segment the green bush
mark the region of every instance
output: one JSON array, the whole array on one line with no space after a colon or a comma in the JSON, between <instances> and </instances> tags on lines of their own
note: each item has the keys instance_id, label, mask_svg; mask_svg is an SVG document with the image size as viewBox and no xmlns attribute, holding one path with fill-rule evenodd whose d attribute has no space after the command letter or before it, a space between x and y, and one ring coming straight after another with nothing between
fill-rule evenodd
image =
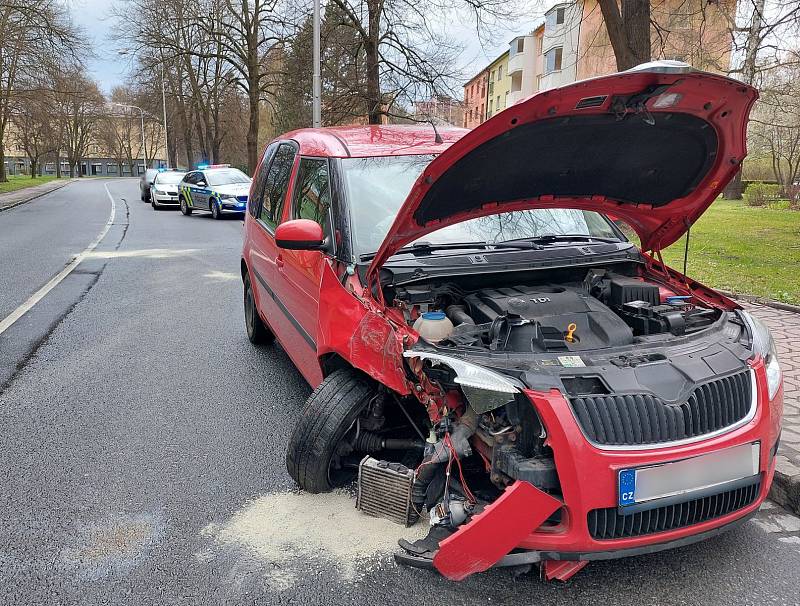
<instances>
[{"instance_id":1,"label":"green bush","mask_svg":"<svg viewBox=\"0 0 800 606\"><path fill-rule=\"evenodd\" d=\"M759 207L764 206L781 198L781 189L780 185L768 184L761 182L754 182L749 184L743 195L745 202L748 206Z\"/></svg>"}]
</instances>

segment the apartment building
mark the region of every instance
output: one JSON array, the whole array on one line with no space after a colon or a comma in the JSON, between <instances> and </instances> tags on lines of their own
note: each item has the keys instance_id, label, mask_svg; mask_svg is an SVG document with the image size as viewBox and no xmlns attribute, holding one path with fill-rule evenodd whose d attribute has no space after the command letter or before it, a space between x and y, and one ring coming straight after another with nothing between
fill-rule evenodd
<instances>
[{"instance_id":1,"label":"apartment building","mask_svg":"<svg viewBox=\"0 0 800 606\"><path fill-rule=\"evenodd\" d=\"M491 63L488 67L487 102L486 119L508 107L508 97L510 93L511 83L511 79L508 74L509 59L510 51L506 51Z\"/></svg>"},{"instance_id":2,"label":"apartment building","mask_svg":"<svg viewBox=\"0 0 800 606\"><path fill-rule=\"evenodd\" d=\"M537 92L579 80L617 72L616 62L599 5L596 0L571 0L553 5L545 14L543 22L528 34L515 37L509 44L509 49L465 85L465 99L471 112L465 113L464 126L471 129L498 112ZM653 30L651 35L653 59L671 59L684 61L701 70L724 73L729 69L731 54L731 40L729 25L736 9L736 0L665 0L652 7ZM481 77L487 77L488 89L485 99L474 97L469 103L468 90ZM479 105L483 100L485 104L482 110Z\"/></svg>"},{"instance_id":3,"label":"apartment building","mask_svg":"<svg viewBox=\"0 0 800 606\"><path fill-rule=\"evenodd\" d=\"M487 103L488 68L483 70L471 79L464 87L463 126L467 128L473 128L484 121Z\"/></svg>"}]
</instances>

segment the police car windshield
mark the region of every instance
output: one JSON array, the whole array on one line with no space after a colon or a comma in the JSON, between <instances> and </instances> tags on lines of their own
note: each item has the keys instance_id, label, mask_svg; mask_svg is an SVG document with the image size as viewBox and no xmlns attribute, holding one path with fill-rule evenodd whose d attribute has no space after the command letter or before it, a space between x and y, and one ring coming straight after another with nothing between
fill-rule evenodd
<instances>
[{"instance_id":1,"label":"police car windshield","mask_svg":"<svg viewBox=\"0 0 800 606\"><path fill-rule=\"evenodd\" d=\"M250 183L250 178L242 172L237 169L221 169L207 172L206 173L208 184L212 186L218 186L230 184L246 183Z\"/></svg>"},{"instance_id":2,"label":"police car windshield","mask_svg":"<svg viewBox=\"0 0 800 606\"><path fill-rule=\"evenodd\" d=\"M178 184L186 174L182 172L171 171L169 172L162 172L156 175L154 182L158 184Z\"/></svg>"}]
</instances>

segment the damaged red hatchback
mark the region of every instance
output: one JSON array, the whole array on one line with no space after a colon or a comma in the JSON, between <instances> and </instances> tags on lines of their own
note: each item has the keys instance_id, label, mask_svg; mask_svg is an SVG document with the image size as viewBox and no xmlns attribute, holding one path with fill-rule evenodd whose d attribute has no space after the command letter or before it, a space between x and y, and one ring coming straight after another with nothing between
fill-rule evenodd
<instances>
[{"instance_id":1,"label":"damaged red hatchback","mask_svg":"<svg viewBox=\"0 0 800 606\"><path fill-rule=\"evenodd\" d=\"M543 92L496 115L473 131L393 126L359 126L291 132L267 146L251 189L241 266L247 334L256 343L277 339L314 389L292 434L287 454L288 471L303 489L319 493L359 478L359 508L408 523L427 508L432 528L426 539L402 545L397 561L434 569L455 580L494 566L540 565L545 577L567 579L589 561L640 554L697 542L743 522L765 498L772 480L782 418L782 377L769 331L733 301L664 265L660 251L680 238L722 191L745 157L745 127L757 91L739 82L665 61ZM622 222L639 234L640 248L623 236Z\"/></svg>"}]
</instances>

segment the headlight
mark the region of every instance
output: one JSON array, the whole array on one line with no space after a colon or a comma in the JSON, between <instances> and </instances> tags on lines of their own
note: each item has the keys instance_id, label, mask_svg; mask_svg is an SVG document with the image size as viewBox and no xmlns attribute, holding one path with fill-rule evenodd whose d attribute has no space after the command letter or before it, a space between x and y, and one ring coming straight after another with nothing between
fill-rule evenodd
<instances>
[{"instance_id":1,"label":"headlight","mask_svg":"<svg viewBox=\"0 0 800 606\"><path fill-rule=\"evenodd\" d=\"M455 382L460 385L472 408L480 414L495 409L508 403L514 399L514 395L520 391L521 385L513 379L472 363L435 353L406 350L403 355L407 358L429 359L434 365L443 364L452 369L455 374Z\"/></svg>"},{"instance_id":2,"label":"headlight","mask_svg":"<svg viewBox=\"0 0 800 606\"><path fill-rule=\"evenodd\" d=\"M742 311L742 315L748 323L752 334L752 348L754 353L760 354L765 363L768 385L769 400L773 399L780 386L782 377L777 355L776 347L769 329L759 320L747 312Z\"/></svg>"},{"instance_id":3,"label":"headlight","mask_svg":"<svg viewBox=\"0 0 800 606\"><path fill-rule=\"evenodd\" d=\"M228 194L220 194L220 196L219 197L224 200L229 200L234 199L237 197L236 196Z\"/></svg>"}]
</instances>

